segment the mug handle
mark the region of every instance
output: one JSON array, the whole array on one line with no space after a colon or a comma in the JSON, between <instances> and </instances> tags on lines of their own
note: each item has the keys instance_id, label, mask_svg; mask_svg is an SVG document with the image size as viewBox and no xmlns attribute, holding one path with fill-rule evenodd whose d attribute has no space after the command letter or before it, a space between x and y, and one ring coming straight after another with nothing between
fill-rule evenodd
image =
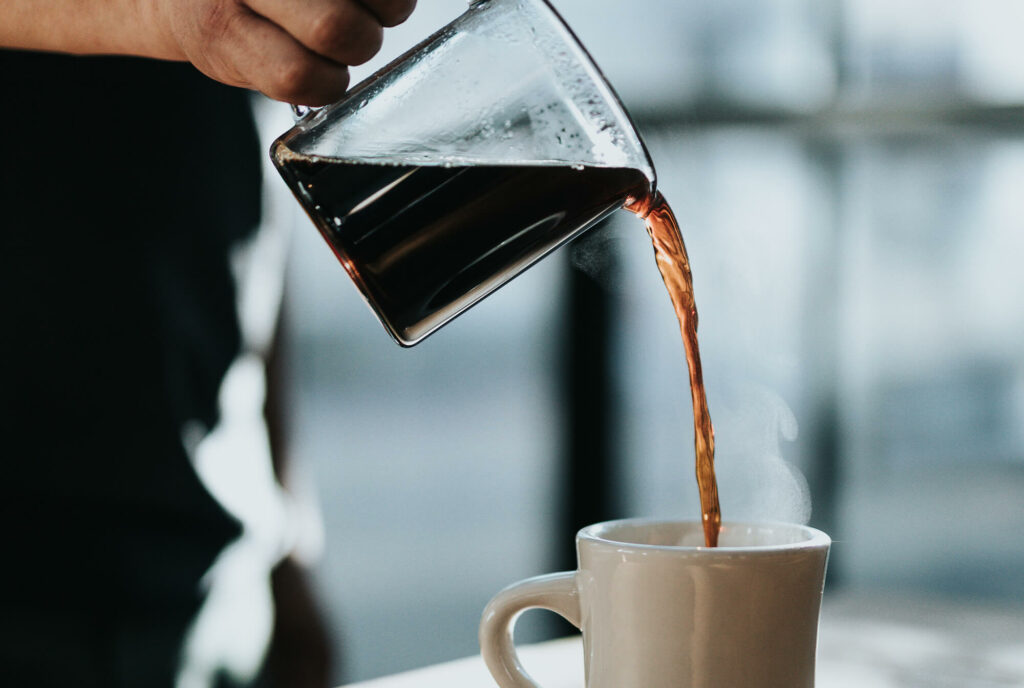
<instances>
[{"instance_id":1,"label":"mug handle","mask_svg":"<svg viewBox=\"0 0 1024 688\"><path fill-rule=\"evenodd\" d=\"M500 592L493 598L484 610L479 629L479 641L483 658L489 670L500 688L541 688L527 673L517 657L513 640L514 625L520 614L527 609L540 608L556 612L579 629L581 624L581 614L575 570L538 576L511 585Z\"/></svg>"}]
</instances>

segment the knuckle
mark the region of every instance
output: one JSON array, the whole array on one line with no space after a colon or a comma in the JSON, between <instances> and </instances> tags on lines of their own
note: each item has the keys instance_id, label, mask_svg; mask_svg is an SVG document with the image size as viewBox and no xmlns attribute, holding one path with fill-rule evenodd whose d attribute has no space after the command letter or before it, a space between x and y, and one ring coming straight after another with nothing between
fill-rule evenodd
<instances>
[{"instance_id":1,"label":"knuckle","mask_svg":"<svg viewBox=\"0 0 1024 688\"><path fill-rule=\"evenodd\" d=\"M383 30L378 26L374 26L366 30L349 45L346 53L348 57L347 62L352 65L359 65L369 61L372 57L378 53L383 44Z\"/></svg>"},{"instance_id":2,"label":"knuckle","mask_svg":"<svg viewBox=\"0 0 1024 688\"><path fill-rule=\"evenodd\" d=\"M343 10L333 7L320 11L311 22L309 29L309 47L320 53L330 53L335 51L349 40L349 32L348 23L350 19Z\"/></svg>"},{"instance_id":3,"label":"knuckle","mask_svg":"<svg viewBox=\"0 0 1024 688\"><path fill-rule=\"evenodd\" d=\"M270 77L268 85L268 95L276 99L293 103L310 104L304 102L313 86L313 69L305 61L293 60L281 64L276 67Z\"/></svg>"},{"instance_id":4,"label":"knuckle","mask_svg":"<svg viewBox=\"0 0 1024 688\"><path fill-rule=\"evenodd\" d=\"M383 43L383 33L381 27L367 18L349 9L351 5L341 5L325 9L319 13L309 26L307 44L313 51L331 58L344 64L354 65L363 64L374 56L380 49Z\"/></svg>"},{"instance_id":5,"label":"knuckle","mask_svg":"<svg viewBox=\"0 0 1024 688\"><path fill-rule=\"evenodd\" d=\"M311 63L299 61L279 65L264 93L272 98L286 102L314 106L325 105L335 101L343 95L349 83L349 75L346 68L336 72L332 70L328 75Z\"/></svg>"}]
</instances>

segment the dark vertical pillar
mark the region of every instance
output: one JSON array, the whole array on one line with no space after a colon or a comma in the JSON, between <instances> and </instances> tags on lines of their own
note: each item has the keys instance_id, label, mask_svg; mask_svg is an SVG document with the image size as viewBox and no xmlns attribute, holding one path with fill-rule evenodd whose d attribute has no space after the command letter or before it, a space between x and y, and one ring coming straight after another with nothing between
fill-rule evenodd
<instances>
[{"instance_id":1,"label":"dark vertical pillar","mask_svg":"<svg viewBox=\"0 0 1024 688\"><path fill-rule=\"evenodd\" d=\"M574 534L583 526L616 517L620 498L614 485L615 461L613 445L615 420L611 344L614 322L614 299L599 275L595 277L571 264L568 273L566 308L567 316L563 354L563 379L565 418L565 437L562 512L557 534L559 551L558 564L562 570L575 568ZM601 260L602 274L615 268L615 259L607 242L603 242ZM591 231L595 235L603 230L597 228Z\"/></svg>"},{"instance_id":2,"label":"dark vertical pillar","mask_svg":"<svg viewBox=\"0 0 1024 688\"><path fill-rule=\"evenodd\" d=\"M842 140L812 138L808 145L808 155L812 166L825 182L829 212L826 225L813 239L809 254L813 260L804 289L807 298L803 325L804 351L810 397L808 429L805 433L806 471L812 502L811 525L828 533L835 539L841 536L839 505L841 491L843 446L842 435L841 391L839 385L840 327L838 312L840 307L841 243L843 224L844 181L843 177L844 149ZM845 56L844 4L837 0L818 6L830 27L828 38L836 73L838 91L842 92L849 86L851 75ZM842 548L832 548L826 583L830 588L842 584Z\"/></svg>"},{"instance_id":3,"label":"dark vertical pillar","mask_svg":"<svg viewBox=\"0 0 1024 688\"><path fill-rule=\"evenodd\" d=\"M825 184L829 211L825 223L809 239L807 254L810 259L803 291L806 296L802 326L802 351L808 394L805 429L802 437L805 471L812 500L811 525L837 538L840 527L838 510L841 485L842 434L839 377L840 334L839 309L839 280L842 269L839 251L842 220L842 148L837 142L811 140L807 150L811 164ZM830 560L827 584L831 587L842 581L842 557L833 550Z\"/></svg>"},{"instance_id":4,"label":"dark vertical pillar","mask_svg":"<svg viewBox=\"0 0 1024 688\"><path fill-rule=\"evenodd\" d=\"M614 483L613 425L615 416L611 369L614 300L601 279L577 267L572 260L573 251L572 247L562 251L568 264L563 308L565 325L561 332L560 381L563 413L562 422L561 480L557 495L557 520L552 525L554 570L572 570L576 568L575 534L583 526L615 517L618 497ZM570 624L554 614L545 614L541 620L537 640L579 633ZM603 272L613 268L616 264L608 246L599 247ZM587 241L603 230L599 227L591 230L581 241Z\"/></svg>"}]
</instances>

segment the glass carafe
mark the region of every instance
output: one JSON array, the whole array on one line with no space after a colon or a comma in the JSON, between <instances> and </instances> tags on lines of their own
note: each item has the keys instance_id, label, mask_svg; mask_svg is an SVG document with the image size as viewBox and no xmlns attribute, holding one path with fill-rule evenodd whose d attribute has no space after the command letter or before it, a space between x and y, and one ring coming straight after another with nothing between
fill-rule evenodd
<instances>
[{"instance_id":1,"label":"glass carafe","mask_svg":"<svg viewBox=\"0 0 1024 688\"><path fill-rule=\"evenodd\" d=\"M654 194L654 166L625 109L595 64L560 16L545 0L478 0L456 20L354 88L341 101L308 114L272 144L272 160L382 323L399 344L410 347L543 257L618 208Z\"/></svg>"}]
</instances>

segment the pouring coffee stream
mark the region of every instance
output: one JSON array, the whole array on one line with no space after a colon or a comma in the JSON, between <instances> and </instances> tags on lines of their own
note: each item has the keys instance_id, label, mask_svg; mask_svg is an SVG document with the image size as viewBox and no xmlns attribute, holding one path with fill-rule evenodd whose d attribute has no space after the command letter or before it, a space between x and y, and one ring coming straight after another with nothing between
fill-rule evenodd
<instances>
[{"instance_id":1,"label":"pouring coffee stream","mask_svg":"<svg viewBox=\"0 0 1024 688\"><path fill-rule=\"evenodd\" d=\"M657 265L667 289L680 325L689 374L694 422L695 469L700 499L705 546L716 547L721 524L721 513L714 467L714 453L715 447L714 430L707 404L697 333L698 315L694 297L692 274L684 241L676 217L660 192L655 191L654 195L626 207L644 220L653 245Z\"/></svg>"},{"instance_id":2,"label":"pouring coffee stream","mask_svg":"<svg viewBox=\"0 0 1024 688\"><path fill-rule=\"evenodd\" d=\"M353 89L341 102L307 114L272 145L274 164L383 325L399 344L411 347L555 249L566 243L623 206L644 218L654 245L657 261L680 322L691 379L700 492L706 545L715 546L720 518L713 469L714 436L705 398L696 335L696 315L688 259L675 217L656 188L653 163L626 110L584 48L547 0L476 0L462 16Z\"/></svg>"}]
</instances>

